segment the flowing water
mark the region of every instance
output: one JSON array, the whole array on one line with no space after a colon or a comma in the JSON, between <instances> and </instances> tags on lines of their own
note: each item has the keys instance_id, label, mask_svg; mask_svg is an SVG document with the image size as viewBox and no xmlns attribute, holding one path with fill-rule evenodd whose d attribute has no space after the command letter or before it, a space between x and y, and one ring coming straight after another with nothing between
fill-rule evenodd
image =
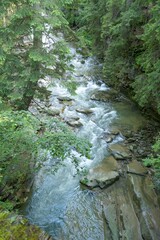
<instances>
[{"instance_id":1,"label":"flowing water","mask_svg":"<svg viewBox=\"0 0 160 240\"><path fill-rule=\"evenodd\" d=\"M150 195L144 190L140 190L146 181L144 177L134 176L127 176L120 178L117 182L105 189L96 188L95 190L85 189L80 185L80 176L76 173L76 169L70 158L65 159L65 165L61 167L56 173L52 173L52 159L48 158L36 176L32 195L28 202L26 209L26 215L30 222L39 226L43 229L56 240L84 240L127 239L131 240L146 239L159 239L160 234L158 230L159 219L157 211L159 211L156 200L153 204L152 197L155 199L155 195L150 198L153 194L152 189ZM77 53L75 49L71 46L72 60L70 64L74 65L74 73L68 72L61 81L54 79L48 87L51 92L50 100L49 104L60 110L60 116L63 121L77 121L83 124L79 127L72 127L78 136L88 139L92 143L91 154L91 159L84 158L73 151L73 152L79 160L80 167L88 169L92 168L100 164L109 155L108 144L104 138L105 134L113 130L127 127L134 132L146 122L130 101L116 102L107 102L91 100L91 96L98 91L105 92L110 90L101 80L99 72L101 67L94 58L83 59L81 55ZM120 133L115 135L112 144L123 142L124 136ZM57 99L60 98L72 98L72 101L61 101ZM77 109L86 110L90 110L90 114L85 114ZM67 87L68 85L74 87L70 93ZM150 217L148 221L143 220L148 216ZM141 221L137 220L140 216ZM142 211L142 217L139 212Z\"/></svg>"}]
</instances>

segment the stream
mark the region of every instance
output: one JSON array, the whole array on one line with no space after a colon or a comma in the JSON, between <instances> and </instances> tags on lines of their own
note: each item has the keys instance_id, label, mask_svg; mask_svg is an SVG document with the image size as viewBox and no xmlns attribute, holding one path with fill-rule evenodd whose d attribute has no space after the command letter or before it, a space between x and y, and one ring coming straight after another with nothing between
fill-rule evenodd
<instances>
[{"instance_id":1,"label":"stream","mask_svg":"<svg viewBox=\"0 0 160 240\"><path fill-rule=\"evenodd\" d=\"M86 184L80 175L76 173L76 168L69 157L64 161L65 165L59 168L56 173L52 173L52 158L47 158L35 178L32 194L27 203L25 214L31 223L37 225L47 232L54 240L117 240L121 239L134 240L156 240L160 239L160 210L158 204L157 197L152 186L151 180L146 168L141 165L134 157L131 150L126 146L123 132L130 131L136 131L145 125L146 121L137 109L135 105L123 96L118 97L116 92L115 92L104 84L100 76L101 66L94 58L90 58L84 59L81 54L77 53L74 47L69 48L73 57L70 63L74 66L74 73L68 72L61 80L53 79L49 79L40 83L45 85L52 92L48 102L38 102L45 105L54 112L76 132L77 136L83 137L89 140L92 145L90 154L92 159L81 156L73 150L73 153L79 161L79 169L88 169ZM39 113L36 106L32 105L29 110Z\"/></svg>"}]
</instances>

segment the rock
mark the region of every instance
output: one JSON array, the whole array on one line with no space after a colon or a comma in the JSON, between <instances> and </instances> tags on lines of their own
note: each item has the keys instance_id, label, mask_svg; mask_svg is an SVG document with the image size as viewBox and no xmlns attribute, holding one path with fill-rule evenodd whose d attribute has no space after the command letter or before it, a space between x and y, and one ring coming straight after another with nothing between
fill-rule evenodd
<instances>
[{"instance_id":1,"label":"rock","mask_svg":"<svg viewBox=\"0 0 160 240\"><path fill-rule=\"evenodd\" d=\"M113 135L117 135L120 134L120 131L116 130L118 131L115 130L111 131L112 136Z\"/></svg>"},{"instance_id":2,"label":"rock","mask_svg":"<svg viewBox=\"0 0 160 240\"><path fill-rule=\"evenodd\" d=\"M106 141L107 143L111 143L113 141L113 137L107 137Z\"/></svg>"},{"instance_id":3,"label":"rock","mask_svg":"<svg viewBox=\"0 0 160 240\"><path fill-rule=\"evenodd\" d=\"M53 116L59 115L60 114L60 110L57 108L51 107L47 110L47 114Z\"/></svg>"},{"instance_id":4,"label":"rock","mask_svg":"<svg viewBox=\"0 0 160 240\"><path fill-rule=\"evenodd\" d=\"M122 129L121 130L121 131L124 137L129 138L131 139L133 135L133 132L130 130L124 128Z\"/></svg>"},{"instance_id":5,"label":"rock","mask_svg":"<svg viewBox=\"0 0 160 240\"><path fill-rule=\"evenodd\" d=\"M148 172L147 168L145 168L145 167L141 165L141 163L135 160L133 161L127 165L127 172L130 173L138 175L142 175L143 176L147 174Z\"/></svg>"},{"instance_id":6,"label":"rock","mask_svg":"<svg viewBox=\"0 0 160 240\"><path fill-rule=\"evenodd\" d=\"M100 187L101 189L111 185L112 184L119 178L119 173L115 171L111 171L107 173L99 173L93 172L96 170L91 170L90 172L90 176L88 176L85 178L81 180L81 183L91 188Z\"/></svg>"},{"instance_id":7,"label":"rock","mask_svg":"<svg viewBox=\"0 0 160 240\"><path fill-rule=\"evenodd\" d=\"M79 127L83 125L81 121L77 120L67 120L66 123L71 126L74 127Z\"/></svg>"},{"instance_id":8,"label":"rock","mask_svg":"<svg viewBox=\"0 0 160 240\"><path fill-rule=\"evenodd\" d=\"M107 102L111 100L115 100L118 96L118 92L115 90L110 89L112 90L102 91L98 91L91 96L91 100L102 101Z\"/></svg>"},{"instance_id":9,"label":"rock","mask_svg":"<svg viewBox=\"0 0 160 240\"><path fill-rule=\"evenodd\" d=\"M129 159L131 158L131 154L127 147L126 146L122 144L116 143L117 144L113 144L109 146L109 150L111 153L115 158L117 160Z\"/></svg>"},{"instance_id":10,"label":"rock","mask_svg":"<svg viewBox=\"0 0 160 240\"><path fill-rule=\"evenodd\" d=\"M85 60L81 60L81 64L85 64Z\"/></svg>"},{"instance_id":11,"label":"rock","mask_svg":"<svg viewBox=\"0 0 160 240\"><path fill-rule=\"evenodd\" d=\"M107 102L111 100L111 95L106 92L100 91L102 92L98 92L94 94L91 96L91 100L102 101Z\"/></svg>"},{"instance_id":12,"label":"rock","mask_svg":"<svg viewBox=\"0 0 160 240\"><path fill-rule=\"evenodd\" d=\"M91 109L79 108L75 110L78 111L76 112L82 113L87 115L93 113L93 111Z\"/></svg>"},{"instance_id":13,"label":"rock","mask_svg":"<svg viewBox=\"0 0 160 240\"><path fill-rule=\"evenodd\" d=\"M70 115L67 119L67 121L74 121L72 120L77 121L80 119L77 115L76 115Z\"/></svg>"},{"instance_id":14,"label":"rock","mask_svg":"<svg viewBox=\"0 0 160 240\"><path fill-rule=\"evenodd\" d=\"M129 178L128 178L131 184L132 189L133 201L134 207L137 207L139 209L135 209L139 220L141 229L141 233L143 237L143 239L151 239L155 240L160 239L160 212L159 205L157 199L156 192L155 192L153 187L153 183L149 175L143 178L138 176L134 174L129 174Z\"/></svg>"},{"instance_id":15,"label":"rock","mask_svg":"<svg viewBox=\"0 0 160 240\"><path fill-rule=\"evenodd\" d=\"M116 136L116 135L120 134L120 131L117 127L113 126L112 127L112 128L109 133Z\"/></svg>"},{"instance_id":16,"label":"rock","mask_svg":"<svg viewBox=\"0 0 160 240\"><path fill-rule=\"evenodd\" d=\"M133 152L134 152L134 146L132 145L130 145L129 148L130 151Z\"/></svg>"},{"instance_id":17,"label":"rock","mask_svg":"<svg viewBox=\"0 0 160 240\"><path fill-rule=\"evenodd\" d=\"M103 160L103 162L96 167L93 168L89 170L89 172L86 177L81 180L81 183L91 188L100 187L100 188L104 188L114 183L119 178L118 167L117 161L111 156L110 156Z\"/></svg>"},{"instance_id":18,"label":"rock","mask_svg":"<svg viewBox=\"0 0 160 240\"><path fill-rule=\"evenodd\" d=\"M72 101L73 99L71 97L67 96L59 96L57 97L59 101Z\"/></svg>"},{"instance_id":19,"label":"rock","mask_svg":"<svg viewBox=\"0 0 160 240\"><path fill-rule=\"evenodd\" d=\"M50 80L48 79L39 79L38 81L38 85L39 87L43 87L47 88L50 83Z\"/></svg>"},{"instance_id":20,"label":"rock","mask_svg":"<svg viewBox=\"0 0 160 240\"><path fill-rule=\"evenodd\" d=\"M132 137L128 138L127 141L128 143L132 143L135 142L135 139Z\"/></svg>"}]
</instances>

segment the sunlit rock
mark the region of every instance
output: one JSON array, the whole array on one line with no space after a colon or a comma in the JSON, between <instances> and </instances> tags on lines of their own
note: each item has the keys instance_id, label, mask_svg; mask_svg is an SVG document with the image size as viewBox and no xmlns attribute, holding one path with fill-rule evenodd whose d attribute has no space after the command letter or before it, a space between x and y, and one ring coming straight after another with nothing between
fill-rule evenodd
<instances>
[{"instance_id":1,"label":"sunlit rock","mask_svg":"<svg viewBox=\"0 0 160 240\"><path fill-rule=\"evenodd\" d=\"M146 175L148 171L146 167L145 169L144 165L143 167L141 163L135 160L133 161L127 165L127 172L130 173L140 175Z\"/></svg>"},{"instance_id":2,"label":"sunlit rock","mask_svg":"<svg viewBox=\"0 0 160 240\"><path fill-rule=\"evenodd\" d=\"M118 160L129 159L131 158L131 154L127 147L126 146L122 144L116 143L117 144L113 144L109 146L109 150L111 153L115 158L116 159Z\"/></svg>"},{"instance_id":3,"label":"sunlit rock","mask_svg":"<svg viewBox=\"0 0 160 240\"><path fill-rule=\"evenodd\" d=\"M74 99L68 96L59 96L57 97L59 101L72 101Z\"/></svg>"},{"instance_id":4,"label":"sunlit rock","mask_svg":"<svg viewBox=\"0 0 160 240\"><path fill-rule=\"evenodd\" d=\"M48 115L55 116L60 114L60 109L54 107L50 107L47 111Z\"/></svg>"},{"instance_id":5,"label":"sunlit rock","mask_svg":"<svg viewBox=\"0 0 160 240\"><path fill-rule=\"evenodd\" d=\"M83 125L81 121L77 120L72 120L74 119L70 120L67 120L66 123L71 126L74 127L79 127Z\"/></svg>"},{"instance_id":6,"label":"sunlit rock","mask_svg":"<svg viewBox=\"0 0 160 240\"><path fill-rule=\"evenodd\" d=\"M103 162L96 167L93 168L89 170L89 172L81 181L81 183L91 188L97 187L104 188L111 185L112 184L119 178L118 167L117 161L111 156L110 156L103 160Z\"/></svg>"},{"instance_id":7,"label":"sunlit rock","mask_svg":"<svg viewBox=\"0 0 160 240\"><path fill-rule=\"evenodd\" d=\"M76 112L82 113L87 115L93 113L93 111L91 109L79 108L75 110L78 111Z\"/></svg>"}]
</instances>

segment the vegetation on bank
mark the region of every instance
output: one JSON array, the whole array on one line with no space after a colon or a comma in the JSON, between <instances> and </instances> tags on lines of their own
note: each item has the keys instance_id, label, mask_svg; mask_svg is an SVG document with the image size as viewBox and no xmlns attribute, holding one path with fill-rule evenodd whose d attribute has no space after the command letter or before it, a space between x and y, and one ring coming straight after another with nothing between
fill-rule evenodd
<instances>
[{"instance_id":1,"label":"vegetation on bank","mask_svg":"<svg viewBox=\"0 0 160 240\"><path fill-rule=\"evenodd\" d=\"M144 160L144 164L149 167L154 167L155 171L155 175L154 180L156 186L159 191L160 191L160 137L158 137L157 140L153 146L153 150L154 154L153 154Z\"/></svg>"},{"instance_id":2,"label":"vegetation on bank","mask_svg":"<svg viewBox=\"0 0 160 240\"><path fill-rule=\"evenodd\" d=\"M36 239L45 240L49 240L50 238L38 228L39 227L29 225L27 221L23 218L15 213L12 213L6 210L5 211L0 209L0 240L11 240L9 239L16 240L38 240Z\"/></svg>"},{"instance_id":3,"label":"vegetation on bank","mask_svg":"<svg viewBox=\"0 0 160 240\"><path fill-rule=\"evenodd\" d=\"M78 32L76 33L87 40L84 41L103 62L103 72L106 83L114 87L123 91L129 90L130 94L138 103L142 107L152 109L160 115L160 34L160 27L159 20L160 2L153 0L142 1L134 0L125 1L123 0L93 0L89 1L83 0L75 0L70 5L69 14L67 11L66 16L71 25Z\"/></svg>"},{"instance_id":4,"label":"vegetation on bank","mask_svg":"<svg viewBox=\"0 0 160 240\"><path fill-rule=\"evenodd\" d=\"M71 150L74 149L82 155L88 156L89 152L90 144L85 140L77 137L66 125L55 119L49 120L50 119L39 120L26 111L5 111L0 113L0 143L1 141L0 150L1 154L0 159L0 187L1 195L0 200L5 209L11 209L25 200L26 194L27 184L29 184L37 166L36 160L40 158L39 163L39 167L43 162L49 152L54 162L56 158L60 160L53 167L53 173L66 157L70 155Z\"/></svg>"},{"instance_id":5,"label":"vegetation on bank","mask_svg":"<svg viewBox=\"0 0 160 240\"><path fill-rule=\"evenodd\" d=\"M44 237L40 238L42 232L37 228L29 226L27 222L22 218L19 222L20 217L13 211L26 201L34 175L44 161L49 153L52 158L53 163L52 170L53 174L60 167L66 157L69 156L72 149L77 150L80 154L88 157L90 145L86 140L79 138L64 124L57 120L52 118L52 121L49 121L48 117L40 120L33 116L28 111L15 111L10 110L6 111L1 111L0 118L0 150L1 154L0 159L0 223L1 227L0 232L0 239L48 239ZM73 162L77 168L77 159L73 158ZM22 234L24 238L21 238Z\"/></svg>"}]
</instances>

